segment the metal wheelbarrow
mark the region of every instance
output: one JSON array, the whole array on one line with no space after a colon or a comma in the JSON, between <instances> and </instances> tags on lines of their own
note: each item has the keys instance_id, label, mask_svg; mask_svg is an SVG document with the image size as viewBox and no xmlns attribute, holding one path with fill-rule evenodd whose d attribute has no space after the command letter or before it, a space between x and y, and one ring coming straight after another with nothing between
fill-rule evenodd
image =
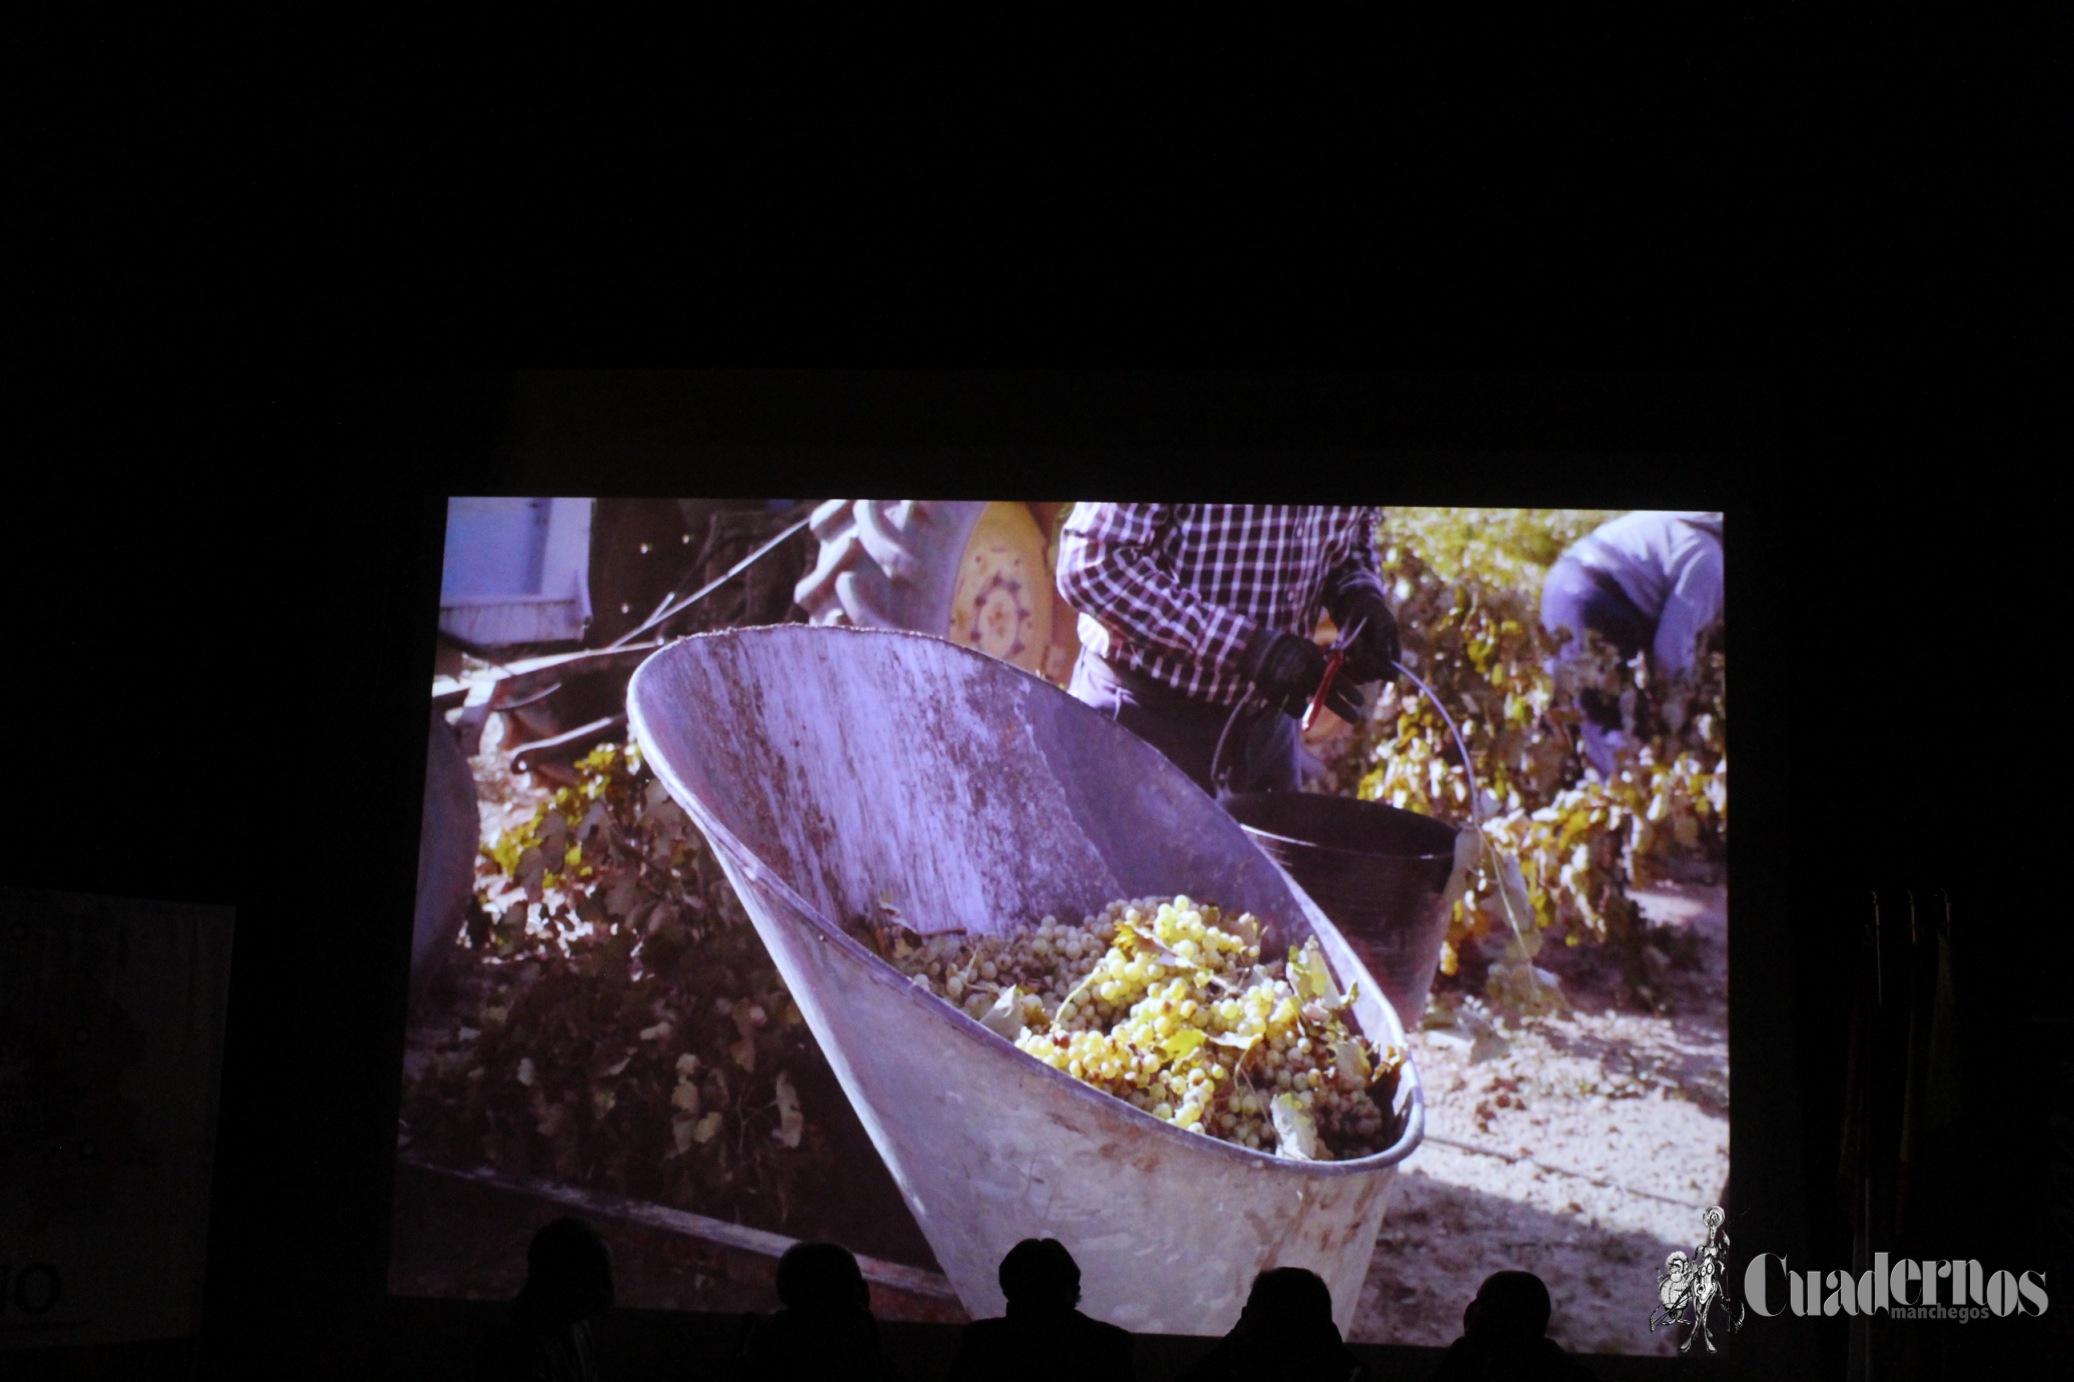
<instances>
[{"instance_id":1,"label":"metal wheelbarrow","mask_svg":"<svg viewBox=\"0 0 2074 1382\"><path fill-rule=\"evenodd\" d=\"M1351 1325L1397 1166L1422 1140L1424 1098L1409 1060L1394 1094L1394 1141L1379 1154L1344 1162L1296 1162L1181 1130L1050 1068L912 982L844 931L842 922L890 905L915 930L1008 933L1048 914L1075 920L1116 898L1184 893L1259 916L1271 957L1315 934L1341 988L1359 983L1352 1016L1370 1040L1405 1046L1400 1020L1340 933L1215 802L1153 748L1057 688L1000 660L927 635L836 627L778 626L697 636L668 645L641 666L629 686L629 720L647 761L707 837L964 1306L976 1317L1002 1313L998 1261L1021 1238L1061 1239L1081 1264L1086 1311L1137 1332L1216 1335L1233 1325L1255 1273L1273 1266L1305 1266L1327 1282L1342 1331Z\"/></svg>"}]
</instances>

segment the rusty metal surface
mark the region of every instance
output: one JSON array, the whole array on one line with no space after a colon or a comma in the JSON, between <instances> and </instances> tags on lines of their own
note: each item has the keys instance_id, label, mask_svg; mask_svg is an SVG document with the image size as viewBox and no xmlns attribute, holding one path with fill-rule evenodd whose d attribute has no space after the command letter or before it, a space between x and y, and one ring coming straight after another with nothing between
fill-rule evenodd
<instances>
[{"instance_id":1,"label":"rusty metal surface","mask_svg":"<svg viewBox=\"0 0 2074 1382\"><path fill-rule=\"evenodd\" d=\"M1341 986L1360 980L1354 1019L1371 1039L1404 1044L1397 1017L1334 926L1212 800L1149 746L1041 679L937 638L889 631L787 626L687 638L660 651L629 686L629 719L651 765L710 840L828 1058L966 1308L979 1317L1003 1310L995 1273L1004 1251L1028 1235L1058 1236L1082 1264L1085 1310L1137 1332L1221 1333L1233 1323L1254 1273L1270 1265L1308 1266L1328 1282L1342 1329L1350 1325L1397 1166L1423 1133L1423 1095L1410 1065L1397 1093L1398 1139L1382 1153L1353 1162L1295 1163L1180 1130L1046 1066L911 983L843 931L840 922L888 901L918 930L1009 931L1049 912L1077 917L1117 897L1186 892L1259 915L1275 952L1315 933Z\"/></svg>"}]
</instances>

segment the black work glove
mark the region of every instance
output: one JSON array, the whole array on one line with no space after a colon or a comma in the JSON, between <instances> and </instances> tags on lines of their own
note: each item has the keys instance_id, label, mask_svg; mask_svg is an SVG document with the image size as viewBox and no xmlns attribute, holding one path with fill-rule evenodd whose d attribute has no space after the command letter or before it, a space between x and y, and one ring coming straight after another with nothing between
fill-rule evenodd
<instances>
[{"instance_id":1,"label":"black work glove","mask_svg":"<svg viewBox=\"0 0 2074 1382\"><path fill-rule=\"evenodd\" d=\"M1362 624L1360 634L1348 645L1342 675L1355 682L1368 683L1393 680L1398 672L1395 665L1401 658L1398 626L1394 614L1380 595L1364 588L1354 592L1346 598L1343 610L1335 614L1335 623L1343 630Z\"/></svg>"},{"instance_id":2,"label":"black work glove","mask_svg":"<svg viewBox=\"0 0 2074 1382\"><path fill-rule=\"evenodd\" d=\"M1257 629L1241 654L1240 667L1276 710L1300 720L1324 677L1328 656L1312 640L1290 633L1272 632L1264 628ZM1357 723L1364 699L1343 667L1327 696L1325 705L1347 722Z\"/></svg>"}]
</instances>

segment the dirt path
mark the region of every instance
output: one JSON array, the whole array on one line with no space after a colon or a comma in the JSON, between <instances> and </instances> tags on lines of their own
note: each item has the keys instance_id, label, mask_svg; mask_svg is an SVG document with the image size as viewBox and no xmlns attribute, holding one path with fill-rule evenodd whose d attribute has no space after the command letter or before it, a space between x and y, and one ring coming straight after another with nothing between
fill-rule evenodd
<instances>
[{"instance_id":1,"label":"dirt path","mask_svg":"<svg viewBox=\"0 0 2074 1382\"><path fill-rule=\"evenodd\" d=\"M1725 887L1666 884L1636 895L1649 917L1675 927L1693 943L1688 962L1661 971L1667 1013L1651 1014L1618 990L1603 956L1576 950L1550 960L1572 1001L1573 1013L1511 1036L1511 1053L1471 1064L1465 1043L1451 1033L1417 1032L1412 1044L1428 1093L1427 1140L1404 1166L1363 1295L1354 1337L1362 1340L1444 1345L1459 1335L1462 1309L1484 1276L1503 1267L1531 1269L1547 1281L1556 1305L1551 1334L1573 1351L1634 1354L1676 1352L1672 1333L1647 1329L1659 1265L1674 1248L1690 1252L1704 1234L1700 1213L1725 1195L1728 1161Z\"/></svg>"}]
</instances>

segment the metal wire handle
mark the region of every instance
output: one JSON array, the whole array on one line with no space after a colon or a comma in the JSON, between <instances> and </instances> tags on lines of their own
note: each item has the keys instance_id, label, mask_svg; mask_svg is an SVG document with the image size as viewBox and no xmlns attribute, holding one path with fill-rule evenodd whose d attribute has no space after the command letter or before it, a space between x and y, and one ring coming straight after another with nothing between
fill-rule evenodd
<instances>
[{"instance_id":1,"label":"metal wire handle","mask_svg":"<svg viewBox=\"0 0 2074 1382\"><path fill-rule=\"evenodd\" d=\"M1400 661L1393 661L1394 669L1413 683L1426 698L1446 724L1457 747L1469 784L1472 821L1481 839L1483 823L1481 792L1465 740L1440 698L1428 685ZM1220 802L1231 796L1219 772L1226 742L1241 713L1251 705L1268 706L1264 698L1250 691L1235 704L1219 737L1211 765L1211 783Z\"/></svg>"},{"instance_id":2,"label":"metal wire handle","mask_svg":"<svg viewBox=\"0 0 2074 1382\"><path fill-rule=\"evenodd\" d=\"M1269 708L1266 700L1249 689L1235 704L1219 737L1213 756L1210 774L1213 794L1220 804L1233 795L1226 786L1225 781L1220 775L1220 766L1226 741L1241 713L1256 704L1263 708Z\"/></svg>"},{"instance_id":3,"label":"metal wire handle","mask_svg":"<svg viewBox=\"0 0 2074 1382\"><path fill-rule=\"evenodd\" d=\"M1456 745L1469 783L1472 822L1481 838L1483 823L1481 792L1466 744L1458 728L1439 697L1430 687L1400 662L1394 662L1397 671L1411 681L1423 693L1447 726Z\"/></svg>"}]
</instances>

